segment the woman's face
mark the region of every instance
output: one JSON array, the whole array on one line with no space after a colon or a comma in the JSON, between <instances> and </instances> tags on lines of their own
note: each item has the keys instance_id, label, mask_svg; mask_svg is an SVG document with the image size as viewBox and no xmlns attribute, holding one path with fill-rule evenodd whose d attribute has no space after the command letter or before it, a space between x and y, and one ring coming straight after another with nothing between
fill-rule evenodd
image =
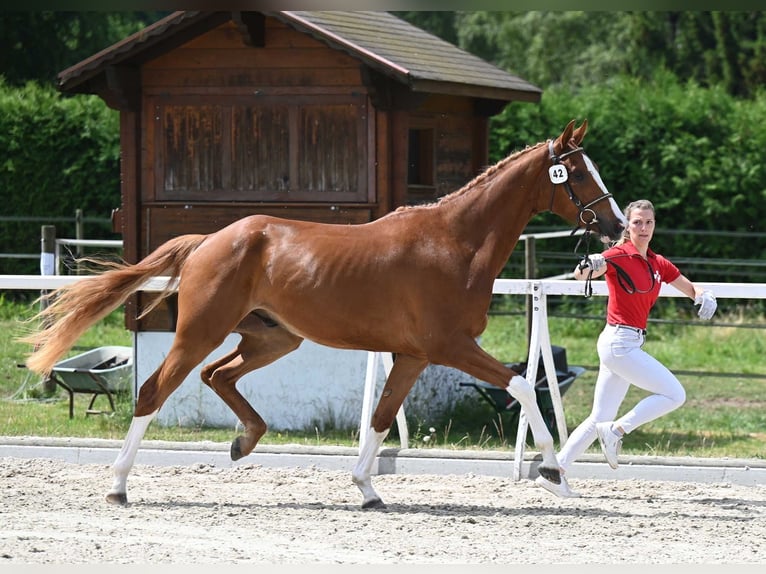
<instances>
[{"instance_id":1,"label":"woman's face","mask_svg":"<svg viewBox=\"0 0 766 574\"><path fill-rule=\"evenodd\" d=\"M630 213L628 219L628 227L630 239L633 244L637 246L642 245L648 245L653 236L655 227L654 212L649 209L633 209Z\"/></svg>"}]
</instances>

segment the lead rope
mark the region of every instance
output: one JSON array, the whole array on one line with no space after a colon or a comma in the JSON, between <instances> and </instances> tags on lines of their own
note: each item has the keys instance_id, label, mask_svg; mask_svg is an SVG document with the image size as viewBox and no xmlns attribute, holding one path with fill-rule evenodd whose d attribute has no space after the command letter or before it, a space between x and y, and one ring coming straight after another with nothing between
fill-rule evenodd
<instances>
[{"instance_id":1,"label":"lead rope","mask_svg":"<svg viewBox=\"0 0 766 574\"><path fill-rule=\"evenodd\" d=\"M590 227L592 222L586 223L585 231L578 241L574 249L574 253L576 254L581 244L585 241L585 253L582 257L578 266L581 271L588 267L590 263L589 252L590 254ZM591 268L587 275L585 280L584 295L585 298L589 298L593 295L592 282L593 269ZM578 228L576 228L572 232L573 235Z\"/></svg>"},{"instance_id":2,"label":"lead rope","mask_svg":"<svg viewBox=\"0 0 766 574\"><path fill-rule=\"evenodd\" d=\"M656 282L655 275L650 263L646 261L650 276L650 287L646 290L638 289L630 276L625 270L612 260L613 258L605 258L606 263L612 265L615 269L619 285L626 293L631 295L636 293L643 294L651 292L655 288ZM589 298L593 295L592 282L592 277L593 271L591 267L585 279L584 297ZM579 265L580 271L589 266L589 257L587 253L583 256Z\"/></svg>"},{"instance_id":3,"label":"lead rope","mask_svg":"<svg viewBox=\"0 0 766 574\"><path fill-rule=\"evenodd\" d=\"M615 269L617 273L618 282L620 286L626 293L631 294L637 293L642 294L651 292L655 288L656 282L653 268L648 260L644 260L648 269L650 277L650 287L646 290L638 289L629 274L612 260L614 258L609 258L606 262L611 264ZM630 257L630 255L622 255L625 257Z\"/></svg>"},{"instance_id":4,"label":"lead rope","mask_svg":"<svg viewBox=\"0 0 766 574\"><path fill-rule=\"evenodd\" d=\"M592 280L593 271L591 267L585 279L584 294L584 298L589 298L593 295ZM583 259L583 263L589 260L586 255ZM581 262L580 267L582 271L583 265Z\"/></svg>"}]
</instances>

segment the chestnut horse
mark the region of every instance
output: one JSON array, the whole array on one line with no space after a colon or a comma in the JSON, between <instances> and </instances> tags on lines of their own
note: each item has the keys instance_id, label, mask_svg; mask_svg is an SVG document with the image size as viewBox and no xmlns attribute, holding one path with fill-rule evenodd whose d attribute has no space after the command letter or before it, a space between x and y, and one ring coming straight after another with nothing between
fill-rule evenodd
<instances>
[{"instance_id":1,"label":"chestnut horse","mask_svg":"<svg viewBox=\"0 0 766 574\"><path fill-rule=\"evenodd\" d=\"M110 503L127 504L127 479L145 431L167 398L199 364L233 332L242 336L235 349L201 369L201 379L231 408L243 425L243 433L232 441L231 457L234 461L251 453L267 429L266 423L234 386L241 377L295 350L305 338L330 347L395 353L396 359L378 402L351 478L363 495L362 508L385 506L370 482L373 463L399 409L420 373L430 363L453 367L505 390L518 400L527 415L535 443L543 457L537 471L557 484L561 480L552 437L537 406L532 384L487 353L475 341L485 328L494 284L530 219L537 213L550 210L575 225L600 233L603 240L620 237L625 220L594 165L580 147L587 128L587 120L576 130L572 120L559 137L519 151L486 170L462 188L429 205L400 208L372 222L355 225L322 224L257 215L246 217L208 235L183 235L168 241L135 265L123 264L52 292L51 304L39 314L43 328L25 339L37 348L25 362L31 370L46 374L86 329L116 308L153 276L168 276L178 283L177 325L173 344L159 368L141 385L129 431L113 466L114 482L106 497ZM162 292L153 301L154 306L169 292Z\"/></svg>"}]
</instances>

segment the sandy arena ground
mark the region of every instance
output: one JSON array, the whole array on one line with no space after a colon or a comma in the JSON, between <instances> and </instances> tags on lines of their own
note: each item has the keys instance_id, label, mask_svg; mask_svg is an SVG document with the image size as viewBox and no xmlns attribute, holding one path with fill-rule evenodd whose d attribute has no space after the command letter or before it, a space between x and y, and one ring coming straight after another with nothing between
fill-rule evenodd
<instances>
[{"instance_id":1,"label":"sandy arena ground","mask_svg":"<svg viewBox=\"0 0 766 574\"><path fill-rule=\"evenodd\" d=\"M381 510L361 510L361 496L347 472L300 468L273 469L252 465L223 468L207 465L176 467L135 466L128 480L128 507L107 505L102 496L112 484L109 465L84 465L44 459L8 458L0 458L0 566L16 564L205 564L209 563L318 564L495 564L527 563L634 564L639 563L682 564L766 563L766 486L626 480L570 480L572 487L584 495L578 499L559 500L528 481L476 475L379 475L372 482L388 507Z\"/></svg>"}]
</instances>

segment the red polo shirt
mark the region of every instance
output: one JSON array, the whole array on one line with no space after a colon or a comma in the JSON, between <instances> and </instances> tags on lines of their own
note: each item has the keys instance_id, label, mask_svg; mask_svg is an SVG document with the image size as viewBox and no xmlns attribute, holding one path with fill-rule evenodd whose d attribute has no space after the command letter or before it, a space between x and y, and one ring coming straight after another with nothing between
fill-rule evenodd
<instances>
[{"instance_id":1,"label":"red polo shirt","mask_svg":"<svg viewBox=\"0 0 766 574\"><path fill-rule=\"evenodd\" d=\"M680 271L671 261L649 249L645 260L629 240L624 243L607 249L602 254L608 262L605 277L609 294L607 308L607 324L621 324L646 329L649 313L659 296L662 282L670 283L680 276ZM632 285L623 277L621 285L615 265L619 266L630 278ZM652 275L655 279L652 286Z\"/></svg>"}]
</instances>

